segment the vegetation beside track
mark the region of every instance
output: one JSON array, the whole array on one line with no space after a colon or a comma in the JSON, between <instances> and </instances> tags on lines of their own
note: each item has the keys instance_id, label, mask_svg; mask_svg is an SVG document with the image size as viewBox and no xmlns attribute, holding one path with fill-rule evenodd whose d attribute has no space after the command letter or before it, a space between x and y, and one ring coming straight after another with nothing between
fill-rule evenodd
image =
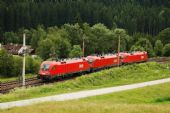
<instances>
[{"instance_id":1,"label":"vegetation beside track","mask_svg":"<svg viewBox=\"0 0 170 113\"><path fill-rule=\"evenodd\" d=\"M0 82L7 82L12 81L19 80L19 76L17 77L8 77L0 76ZM25 77L27 78L31 78L36 76L38 75L32 74L26 74ZM21 77L23 75L20 75L20 79Z\"/></svg>"},{"instance_id":2,"label":"vegetation beside track","mask_svg":"<svg viewBox=\"0 0 170 113\"><path fill-rule=\"evenodd\" d=\"M45 112L56 113L56 112L63 113L88 113L109 113L113 112L118 113L169 113L170 111L170 83L166 83L158 85L145 87L143 88L136 89L120 92L104 95L91 97L83 99L77 100L68 101L60 102L48 102L29 106L25 107L13 108L6 110L1 110L2 113L19 113L26 112L24 113L36 112L47 113Z\"/></svg>"},{"instance_id":3,"label":"vegetation beside track","mask_svg":"<svg viewBox=\"0 0 170 113\"><path fill-rule=\"evenodd\" d=\"M35 87L24 89L19 88L14 90L10 93L5 95L1 95L0 102L4 102L9 101L26 99L30 98L39 97L57 94L62 93L70 92L88 89L93 89L107 87L122 85L134 83L147 81L165 78L169 78L170 76L170 71L169 66L170 68L170 63L165 64L161 64L154 62L147 62L149 63L134 64L126 66L123 66L119 68L113 68L106 70L81 76L81 77L76 78L76 79L63 82L55 83L50 85L46 85L38 87Z\"/></svg>"}]
</instances>

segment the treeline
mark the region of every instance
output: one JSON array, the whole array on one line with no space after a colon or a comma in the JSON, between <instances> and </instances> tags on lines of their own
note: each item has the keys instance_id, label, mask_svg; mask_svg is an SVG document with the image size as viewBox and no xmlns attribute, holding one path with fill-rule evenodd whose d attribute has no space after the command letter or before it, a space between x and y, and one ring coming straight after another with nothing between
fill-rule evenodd
<instances>
[{"instance_id":1,"label":"treeline","mask_svg":"<svg viewBox=\"0 0 170 113\"><path fill-rule=\"evenodd\" d=\"M81 57L82 55L82 51L83 43L84 41L85 47L84 45L85 51L85 57L86 55L95 54L101 54L117 52L118 48L118 39L120 36L120 43L121 43L120 47L121 51L147 51L150 57L157 56L169 56L170 47L170 28L167 28L161 31L158 35L154 36L149 35L141 33L136 33L132 35L129 35L125 29L114 28L110 29L103 24L99 23L92 26L86 23L80 24L76 23L78 24L65 24L60 27L55 26L46 28L42 26L39 26L35 29L29 29L31 30L25 29L20 30L17 32L5 32L4 35L6 43L22 43L22 33L25 32L27 36L26 42L30 45L36 50L36 54L40 56L41 58L45 60L49 58L59 59L63 58L74 57Z\"/></svg>"},{"instance_id":2,"label":"treeline","mask_svg":"<svg viewBox=\"0 0 170 113\"><path fill-rule=\"evenodd\" d=\"M40 24L45 26L45 28L52 26L61 26L66 23L74 24L75 23L82 23L86 22L92 25L99 23L103 23L109 28L114 28L116 27L126 29L129 34L133 34L139 32L152 35L156 35L162 30L170 26L170 10L169 8L170 4L170 0L0 0L0 30L1 38L3 37L2 34L7 31L15 31L21 28L35 28Z\"/></svg>"}]
</instances>

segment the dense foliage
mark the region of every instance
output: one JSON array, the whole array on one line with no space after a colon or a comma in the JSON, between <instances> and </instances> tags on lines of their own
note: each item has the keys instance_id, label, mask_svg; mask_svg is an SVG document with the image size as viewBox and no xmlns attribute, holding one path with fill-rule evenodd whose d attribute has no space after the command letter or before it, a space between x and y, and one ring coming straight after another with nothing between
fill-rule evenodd
<instances>
[{"instance_id":1,"label":"dense foliage","mask_svg":"<svg viewBox=\"0 0 170 113\"><path fill-rule=\"evenodd\" d=\"M99 23L92 26L86 23L80 24L82 25L76 24L73 25L69 24L65 24L59 28L57 27L49 27L46 31L46 35L44 38L38 37L34 37L40 40L35 41L33 42L38 44L35 48L38 55L42 57L44 60L53 57L57 59L59 58L76 57L81 57L82 55L82 51L83 41L84 39L85 49L85 56L91 54L101 54L114 52L114 50L117 51L118 39L119 35L121 39L121 51L127 51L130 49L131 45L132 37L130 37L124 29L109 29L103 24ZM75 47L75 45L79 45L79 47ZM33 36L32 39L34 38ZM32 43L31 44L33 47Z\"/></svg>"},{"instance_id":2,"label":"dense foliage","mask_svg":"<svg viewBox=\"0 0 170 113\"><path fill-rule=\"evenodd\" d=\"M16 76L21 75L22 71L22 57L18 56L13 56L7 53L7 51L3 49L0 49L0 76L10 77L11 76ZM29 56L27 56L26 59L26 73L37 73L39 69L41 61L41 59L39 58L33 58Z\"/></svg>"},{"instance_id":3,"label":"dense foliage","mask_svg":"<svg viewBox=\"0 0 170 113\"><path fill-rule=\"evenodd\" d=\"M82 55L82 51L80 45L74 45L72 50L70 52L69 57L73 58L76 57L81 57Z\"/></svg>"},{"instance_id":4,"label":"dense foliage","mask_svg":"<svg viewBox=\"0 0 170 113\"><path fill-rule=\"evenodd\" d=\"M170 0L0 0L0 33L7 31L16 30L23 27L26 28L35 28L37 25L42 24L46 27L51 26L56 26L54 25L60 26L66 23L79 23L86 22L92 25L100 22L105 24L108 28L116 27L116 26L120 28L127 29L128 33L132 34L136 32L149 33L147 34L153 35L157 34L160 30L164 29L170 26L170 10L169 8L170 4Z\"/></svg>"},{"instance_id":5,"label":"dense foliage","mask_svg":"<svg viewBox=\"0 0 170 113\"><path fill-rule=\"evenodd\" d=\"M150 57L157 56L161 56L166 54L163 54L163 47L170 42L169 34L170 32L170 28L167 28L161 31L157 36L153 36L146 34L140 33L136 33L132 35L129 35L125 29L115 28L110 29L103 24L99 23L92 26L91 27L88 23L84 23L80 24L76 23L77 24L65 24L60 27L55 26L46 28L43 26L39 26L35 29L21 29L16 32L5 32L4 34L5 38L6 38L4 43L22 43L22 33L25 32L27 36L27 41L26 39L27 44L32 46L36 51L36 54L40 56L41 58L45 60L49 58L56 59L66 58L71 57L81 57L83 53L82 54L83 40L84 42L84 48L85 56L92 54L101 54L117 52L118 48L118 40L120 36L120 50L123 51L147 51ZM75 51L75 45L79 45L78 50ZM168 55L167 53L166 56Z\"/></svg>"},{"instance_id":6,"label":"dense foliage","mask_svg":"<svg viewBox=\"0 0 170 113\"><path fill-rule=\"evenodd\" d=\"M166 44L163 49L163 55L166 56L170 56L170 43L168 44Z\"/></svg>"}]
</instances>

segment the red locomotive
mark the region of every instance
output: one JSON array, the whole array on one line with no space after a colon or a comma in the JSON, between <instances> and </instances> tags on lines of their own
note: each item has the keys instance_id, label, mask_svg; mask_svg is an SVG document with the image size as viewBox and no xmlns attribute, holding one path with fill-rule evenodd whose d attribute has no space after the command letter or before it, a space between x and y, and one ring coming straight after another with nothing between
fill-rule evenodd
<instances>
[{"instance_id":1,"label":"red locomotive","mask_svg":"<svg viewBox=\"0 0 170 113\"><path fill-rule=\"evenodd\" d=\"M99 56L101 57L93 56L87 56L87 58L90 64L90 67L92 71L104 68L115 66L118 64L118 57L115 55L107 55L103 56ZM119 62L121 63L120 60Z\"/></svg>"},{"instance_id":2,"label":"red locomotive","mask_svg":"<svg viewBox=\"0 0 170 113\"><path fill-rule=\"evenodd\" d=\"M143 62L147 61L148 57L147 52L143 52L137 51L139 52L125 53L127 52L122 52L118 55L122 58L122 61L120 61L124 64L128 64L132 63Z\"/></svg>"},{"instance_id":3,"label":"red locomotive","mask_svg":"<svg viewBox=\"0 0 170 113\"><path fill-rule=\"evenodd\" d=\"M148 57L147 52L141 52L137 51L139 52L128 53L126 52L122 52L118 54L113 54L101 56L87 56L86 58L78 59L74 59L63 61L44 61L41 65L39 72L39 77L42 79L49 79L54 78L57 76L67 75L69 74L85 72L89 72L97 70L102 69L119 65L126 64L141 62L143 62L147 61Z\"/></svg>"},{"instance_id":4,"label":"red locomotive","mask_svg":"<svg viewBox=\"0 0 170 113\"><path fill-rule=\"evenodd\" d=\"M44 61L41 65L39 72L40 78L44 78L42 79L49 78L55 78L53 77L69 74L78 73L88 71L90 70L90 66L87 60L85 59L73 59L75 60L70 60L58 62L54 61Z\"/></svg>"}]
</instances>

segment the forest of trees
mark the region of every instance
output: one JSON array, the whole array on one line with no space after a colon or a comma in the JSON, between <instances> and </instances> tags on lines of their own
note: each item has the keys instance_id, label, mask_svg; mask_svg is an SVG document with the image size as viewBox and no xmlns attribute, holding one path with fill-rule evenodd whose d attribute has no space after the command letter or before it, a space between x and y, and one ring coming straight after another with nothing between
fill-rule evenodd
<instances>
[{"instance_id":1,"label":"forest of trees","mask_svg":"<svg viewBox=\"0 0 170 113\"><path fill-rule=\"evenodd\" d=\"M92 25L97 23L101 23L105 24L109 28L117 27L125 29L131 35L137 32L148 34L153 36L157 34L162 30L170 26L170 0L0 0L0 35L1 39L3 36L2 34L7 31L15 31L21 28L35 28L39 25L44 25L44 27L55 26L61 26L66 23L74 24L75 22L80 24L86 22Z\"/></svg>"}]
</instances>

